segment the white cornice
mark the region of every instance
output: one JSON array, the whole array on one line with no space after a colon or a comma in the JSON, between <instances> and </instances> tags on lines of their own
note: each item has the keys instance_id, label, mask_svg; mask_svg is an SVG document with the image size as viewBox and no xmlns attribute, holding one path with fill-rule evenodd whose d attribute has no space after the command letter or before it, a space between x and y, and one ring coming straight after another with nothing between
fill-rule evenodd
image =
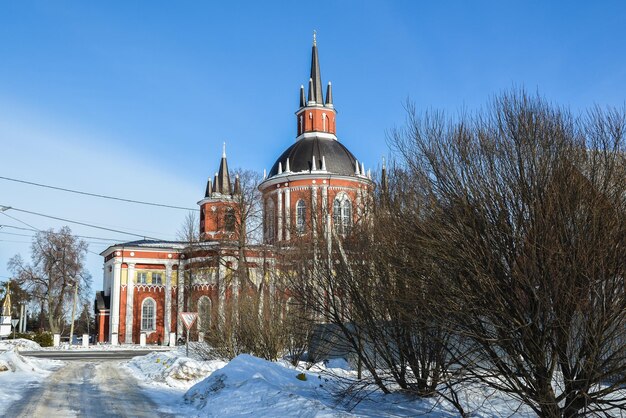
<instances>
[{"instance_id":1,"label":"white cornice","mask_svg":"<svg viewBox=\"0 0 626 418\"><path fill-rule=\"evenodd\" d=\"M337 111L332 104L328 105L322 104L307 102L312 104L308 106L308 104L304 107L299 108L295 113L297 115L305 111L314 109L321 110L326 110L333 113L337 114Z\"/></svg>"},{"instance_id":2,"label":"white cornice","mask_svg":"<svg viewBox=\"0 0 626 418\"><path fill-rule=\"evenodd\" d=\"M329 139L333 140L338 141L337 135L326 132L316 131L312 131L314 132L305 132L300 135L296 137L295 141L298 141L302 139L315 138Z\"/></svg>"},{"instance_id":3,"label":"white cornice","mask_svg":"<svg viewBox=\"0 0 626 418\"><path fill-rule=\"evenodd\" d=\"M281 183L302 180L345 180L370 186L374 185L373 181L364 176L354 176L338 175L322 171L315 171L311 172L289 173L283 173L267 179L258 186L259 190L262 191L267 188ZM317 186L324 186L324 183L320 182L319 184L314 184Z\"/></svg>"}]
</instances>

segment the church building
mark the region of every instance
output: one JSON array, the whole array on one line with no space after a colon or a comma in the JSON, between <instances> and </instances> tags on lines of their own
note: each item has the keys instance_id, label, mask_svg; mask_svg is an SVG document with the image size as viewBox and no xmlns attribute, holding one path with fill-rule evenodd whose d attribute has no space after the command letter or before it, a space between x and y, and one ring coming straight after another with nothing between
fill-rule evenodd
<instances>
[{"instance_id":1,"label":"church building","mask_svg":"<svg viewBox=\"0 0 626 418\"><path fill-rule=\"evenodd\" d=\"M239 267L238 240L241 218L239 202L242 191L238 177L231 181L224 149L216 176L208 180L204 196L198 203L200 210L200 242L141 240L112 245L100 254L104 257L104 291L97 292L95 306L99 342L138 344L144 334L147 343L172 344L185 333L178 315L182 312L199 312L194 333L200 340L213 322L223 318L226 304L237 300L240 287L233 272ZM328 82L324 96L315 34L313 40L310 76L306 96L304 85L300 87L299 107L296 113L296 140L277 159L258 187L262 197L263 225L263 243L246 247L244 257L249 278L256 287L262 280L272 280L267 269L279 269L274 254L274 246L287 244L297 236L324 234L329 240L332 233L345 234L362 217L373 187L370 173L338 139L332 84ZM192 268L195 272L192 284L183 285L183 275Z\"/></svg>"}]
</instances>

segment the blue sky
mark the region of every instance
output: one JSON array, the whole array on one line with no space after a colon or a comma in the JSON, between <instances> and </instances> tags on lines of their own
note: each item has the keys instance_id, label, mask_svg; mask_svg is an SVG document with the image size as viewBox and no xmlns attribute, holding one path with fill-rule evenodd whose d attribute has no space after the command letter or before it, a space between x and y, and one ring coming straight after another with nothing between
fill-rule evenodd
<instances>
[{"instance_id":1,"label":"blue sky","mask_svg":"<svg viewBox=\"0 0 626 418\"><path fill-rule=\"evenodd\" d=\"M368 167L378 167L382 155L389 154L385 133L404 122L403 104L409 97L419 110L434 108L453 112L480 108L494 94L519 85L578 111L595 104L623 106L626 95L626 2L465 1L297 2L41 2L0 2L0 175L93 192L192 207L201 199L206 180L217 168L222 142L226 140L230 166L264 170L294 139L299 86L308 80L312 31L317 30L323 84L332 81L335 105L338 110L338 137ZM55 192L0 180L0 204L170 239L174 238L185 214L179 211L151 209ZM9 276L5 263L17 252L28 258L29 237L0 233L0 281ZM63 223L12 212L7 213L39 228L59 227ZM101 286L101 258L91 252L87 261L97 289ZM72 225L74 232L84 235L128 239L132 238ZM23 225L0 214L0 224ZM97 254L105 247L93 245L91 250Z\"/></svg>"}]
</instances>

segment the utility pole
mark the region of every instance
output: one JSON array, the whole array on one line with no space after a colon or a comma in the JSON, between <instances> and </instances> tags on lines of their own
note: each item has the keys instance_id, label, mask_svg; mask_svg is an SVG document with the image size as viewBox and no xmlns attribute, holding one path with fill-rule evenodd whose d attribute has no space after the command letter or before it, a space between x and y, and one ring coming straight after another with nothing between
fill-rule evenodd
<instances>
[{"instance_id":1,"label":"utility pole","mask_svg":"<svg viewBox=\"0 0 626 418\"><path fill-rule=\"evenodd\" d=\"M72 345L74 329L74 325L76 306L77 302L78 290L78 280L75 280L74 284L75 292L74 290L74 295L72 311L71 317L70 340L69 342L70 346Z\"/></svg>"}]
</instances>

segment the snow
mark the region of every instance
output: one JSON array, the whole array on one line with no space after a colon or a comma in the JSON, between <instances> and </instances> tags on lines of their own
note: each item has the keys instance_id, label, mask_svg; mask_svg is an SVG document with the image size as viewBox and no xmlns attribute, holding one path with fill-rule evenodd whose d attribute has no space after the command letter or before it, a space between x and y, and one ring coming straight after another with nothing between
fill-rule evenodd
<instances>
[{"instance_id":1,"label":"snow","mask_svg":"<svg viewBox=\"0 0 626 418\"><path fill-rule=\"evenodd\" d=\"M151 345L142 346L135 344L120 344L116 345L106 344L100 344L90 345L86 348L79 344L70 345L69 343L65 342L58 347L48 347L40 348L41 350L52 351L63 351L67 350L76 351L123 351L132 350L143 351L147 350L160 351L169 351L175 349L174 347Z\"/></svg>"},{"instance_id":2,"label":"snow","mask_svg":"<svg viewBox=\"0 0 626 418\"><path fill-rule=\"evenodd\" d=\"M22 398L25 392L36 386L54 370L61 366L63 363L57 360L27 358L20 355L18 351L12 346L8 351L0 352L0 388L2 388L2 396L0 396L0 416L4 416L4 411L6 411L10 404ZM20 344L14 344L15 347Z\"/></svg>"},{"instance_id":3,"label":"snow","mask_svg":"<svg viewBox=\"0 0 626 418\"><path fill-rule=\"evenodd\" d=\"M248 355L243 354L238 356L221 369L215 372L211 376L189 389L184 397L185 401L195 406L204 416L242 416L246 415L265 416L295 416L306 417L353 416L347 412L336 410L316 398L327 398L329 395L320 376L306 373Z\"/></svg>"},{"instance_id":4,"label":"snow","mask_svg":"<svg viewBox=\"0 0 626 418\"><path fill-rule=\"evenodd\" d=\"M19 349L21 351L37 351L42 350L42 347L37 343L33 341L27 339L19 338L21 339L9 340L4 340L0 341L0 352L8 350L15 348Z\"/></svg>"},{"instance_id":5,"label":"snow","mask_svg":"<svg viewBox=\"0 0 626 418\"><path fill-rule=\"evenodd\" d=\"M220 360L206 361L200 361L182 356L175 351L168 352L156 352L143 356L136 357L131 360L125 365L134 376L141 380L154 382L166 385L172 388L187 389L205 378L215 371L225 366L226 362Z\"/></svg>"}]
</instances>

